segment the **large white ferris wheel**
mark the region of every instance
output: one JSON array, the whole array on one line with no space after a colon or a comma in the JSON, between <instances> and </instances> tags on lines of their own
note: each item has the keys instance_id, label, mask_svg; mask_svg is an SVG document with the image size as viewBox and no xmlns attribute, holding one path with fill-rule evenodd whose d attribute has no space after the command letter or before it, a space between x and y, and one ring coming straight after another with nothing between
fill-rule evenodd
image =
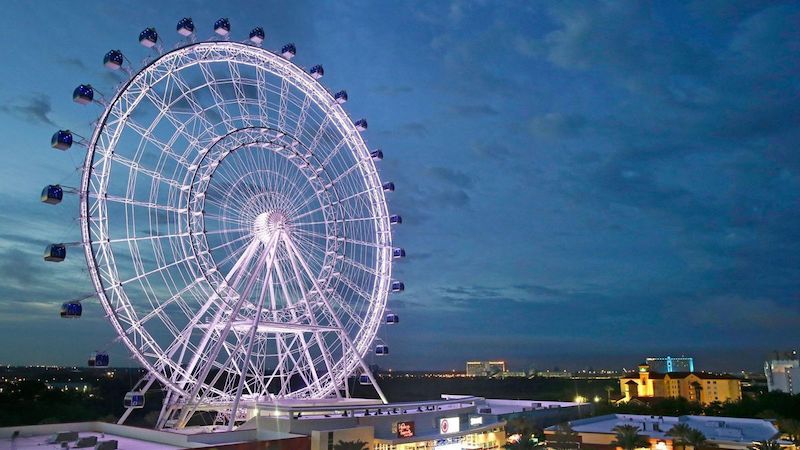
<instances>
[{"instance_id":1,"label":"large white ferris wheel","mask_svg":"<svg viewBox=\"0 0 800 450\"><path fill-rule=\"evenodd\" d=\"M95 293L120 339L148 374L126 398L126 416L143 402L143 394L155 381L164 386L166 394L158 426L184 427L196 411L212 411L231 428L261 405L288 400L349 397L348 380L353 374L363 383L373 385L382 400L386 400L364 360L371 354L386 355L389 347L376 338L380 325L399 321L387 307L388 293L404 291L404 283L391 279L392 260L406 256L404 249L392 247L391 227L403 219L388 212L385 191L394 191L394 183L381 181L375 163L384 157L381 150L370 151L360 135L368 126L364 119L353 122L342 107L348 98L345 90L332 94L319 81L325 72L319 64L307 70L291 61L297 51L292 43L275 52L261 48L265 32L257 27L243 43L230 40L230 22L223 18L214 23L215 38L198 43L191 18L180 20L176 30L187 39L165 52L154 28L141 32L138 41L155 52L141 69L134 70L119 49L106 53L103 63L111 69L123 69L130 75L113 96L104 98L89 85L79 85L72 96L77 103L99 103L104 109L88 140L64 129L53 135L52 146L64 150L80 142L87 150L79 188L48 185L41 196L46 203L59 203L65 192L80 195L81 242L49 245L44 259L62 261L70 244L83 248ZM81 316L80 301L70 301L61 308L63 317ZM107 354L97 354L96 365L108 364Z\"/></svg>"}]
</instances>

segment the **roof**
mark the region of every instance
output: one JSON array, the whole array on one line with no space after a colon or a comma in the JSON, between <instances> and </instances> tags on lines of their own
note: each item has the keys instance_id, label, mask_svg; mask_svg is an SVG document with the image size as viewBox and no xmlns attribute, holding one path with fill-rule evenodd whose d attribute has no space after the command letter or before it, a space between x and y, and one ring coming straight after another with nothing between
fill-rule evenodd
<instances>
[{"instance_id":1,"label":"roof","mask_svg":"<svg viewBox=\"0 0 800 450\"><path fill-rule=\"evenodd\" d=\"M708 440L718 442L750 443L756 441L774 439L779 433L774 424L768 420L726 417L702 416L661 416L618 414L611 414L603 416L571 421L570 425L575 432L582 433L614 434L613 428L623 425L631 425L638 426L641 434L654 438L669 440L669 436L665 435L675 424L684 423L693 428L700 430ZM548 427L547 431L555 431L555 427Z\"/></svg>"},{"instance_id":2,"label":"roof","mask_svg":"<svg viewBox=\"0 0 800 450\"><path fill-rule=\"evenodd\" d=\"M664 379L668 377L671 379L681 379L693 375L701 379L708 380L741 380L738 377L727 374L718 374L706 372L675 372L663 373L650 371L647 376L651 379ZM621 379L639 379L640 377L639 372L630 372L622 376Z\"/></svg>"}]
</instances>

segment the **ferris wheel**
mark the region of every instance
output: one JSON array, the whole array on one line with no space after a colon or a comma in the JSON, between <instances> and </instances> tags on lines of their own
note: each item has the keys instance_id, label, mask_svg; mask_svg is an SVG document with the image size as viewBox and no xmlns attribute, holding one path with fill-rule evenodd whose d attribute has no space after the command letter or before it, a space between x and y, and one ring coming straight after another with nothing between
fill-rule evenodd
<instances>
[{"instance_id":1,"label":"ferris wheel","mask_svg":"<svg viewBox=\"0 0 800 450\"><path fill-rule=\"evenodd\" d=\"M393 182L381 182L376 165L384 152L369 149L361 135L368 127L366 119L353 121L341 106L349 99L345 91L330 93L319 81L325 72L321 64L305 69L292 61L297 48L289 43L276 52L263 49L264 29L254 28L245 42L232 41L228 18L215 22L213 39L197 42L193 20L184 17L175 28L186 39L165 52L155 28L147 28L138 37L153 53L141 68L135 70L120 50L110 50L103 59L106 67L128 73L115 94L105 97L87 83L76 87L72 98L79 104L101 104L103 111L89 139L63 129L53 135L52 146L65 151L77 142L87 149L79 188L48 185L41 195L45 203L59 203L66 192L80 195L81 242L48 245L45 260L62 261L71 245L82 247L95 293L121 341L149 373L126 398L126 416L143 402L143 394L155 381L164 386L166 394L158 426L184 427L197 411L211 411L230 428L265 404L349 396L348 381L351 376L374 386L381 400L387 402L364 360L369 354L387 355L388 345L376 338L380 325L397 323L399 318L386 307L389 294L403 292L404 283L391 278L393 260L405 257L405 249L392 246L392 226L403 222L399 215L389 215L385 194L394 190ZM80 300L64 303L62 317L81 316Z\"/></svg>"}]
</instances>

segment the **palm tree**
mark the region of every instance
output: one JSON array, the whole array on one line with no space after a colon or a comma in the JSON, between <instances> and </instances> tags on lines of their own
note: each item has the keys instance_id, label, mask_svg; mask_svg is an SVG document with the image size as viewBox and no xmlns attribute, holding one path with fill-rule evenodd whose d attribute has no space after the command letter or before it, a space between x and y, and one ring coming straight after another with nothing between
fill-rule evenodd
<instances>
[{"instance_id":1,"label":"palm tree","mask_svg":"<svg viewBox=\"0 0 800 450\"><path fill-rule=\"evenodd\" d=\"M558 425L552 439L548 440L547 443L548 447L557 450L564 450L575 449L579 447L580 438L578 433L573 430L568 422Z\"/></svg>"},{"instance_id":2,"label":"palm tree","mask_svg":"<svg viewBox=\"0 0 800 450\"><path fill-rule=\"evenodd\" d=\"M749 448L753 450L781 450L782 448L778 442L774 440L764 440L762 441L758 441L753 443Z\"/></svg>"},{"instance_id":3,"label":"palm tree","mask_svg":"<svg viewBox=\"0 0 800 450\"><path fill-rule=\"evenodd\" d=\"M717 444L707 440L704 434L700 431L696 429L690 429L685 438L687 444L692 446L694 450L697 450L703 448L714 448L719 446Z\"/></svg>"},{"instance_id":4,"label":"palm tree","mask_svg":"<svg viewBox=\"0 0 800 450\"><path fill-rule=\"evenodd\" d=\"M616 433L616 440L610 443L615 446L620 447L624 450L634 450L638 448L649 448L650 444L649 439L645 436L639 434L639 427L632 425L622 425L616 427L613 429Z\"/></svg>"},{"instance_id":5,"label":"palm tree","mask_svg":"<svg viewBox=\"0 0 800 450\"><path fill-rule=\"evenodd\" d=\"M673 447L678 448L685 450L687 443L687 435L694 429L684 423L678 423L673 426L670 430L665 433L666 436L672 437L673 443Z\"/></svg>"},{"instance_id":6,"label":"palm tree","mask_svg":"<svg viewBox=\"0 0 800 450\"><path fill-rule=\"evenodd\" d=\"M364 450L368 443L361 441L344 441L340 440L335 444L333 446L333 450Z\"/></svg>"}]
</instances>

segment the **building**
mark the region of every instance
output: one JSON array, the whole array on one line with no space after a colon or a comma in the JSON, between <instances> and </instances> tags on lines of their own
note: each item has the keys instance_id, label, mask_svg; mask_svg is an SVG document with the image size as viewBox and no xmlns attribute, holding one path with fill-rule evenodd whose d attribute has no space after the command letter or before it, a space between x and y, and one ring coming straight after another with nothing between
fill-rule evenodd
<instances>
[{"instance_id":1,"label":"building","mask_svg":"<svg viewBox=\"0 0 800 450\"><path fill-rule=\"evenodd\" d=\"M78 439L117 440L120 448L169 450L179 448L209 448L239 450L273 448L277 450L331 450L338 441L364 441L368 450L458 450L467 449L500 450L506 442L505 424L511 418L522 415L544 426L576 418L591 411L590 405L567 402L544 402L528 400L499 400L460 395L443 395L440 400L422 402L382 404L374 400L356 399L340 399L311 401L285 400L273 407L255 411L255 415L231 432L224 427L190 427L180 430L154 430L97 422L0 428L0 448L11 448L12 438L17 450L61 447L54 442L68 442L73 449ZM62 441L52 438L62 434Z\"/></svg>"},{"instance_id":2,"label":"building","mask_svg":"<svg viewBox=\"0 0 800 450\"><path fill-rule=\"evenodd\" d=\"M504 361L468 361L466 364L466 376L483 377L491 377L500 375L506 372L506 365Z\"/></svg>"},{"instance_id":3,"label":"building","mask_svg":"<svg viewBox=\"0 0 800 450\"><path fill-rule=\"evenodd\" d=\"M620 388L623 395L622 401L629 401L635 398L652 398L683 397L690 401L705 404L716 402L738 401L742 399L741 379L730 375L699 372L679 372L663 373L651 371L649 365L641 364L638 372L626 374L620 378Z\"/></svg>"},{"instance_id":4,"label":"building","mask_svg":"<svg viewBox=\"0 0 800 450\"><path fill-rule=\"evenodd\" d=\"M579 442L577 446L582 450L615 450L619 448L612 444L616 437L615 426L632 425L639 428L639 434L646 436L650 442L650 450L673 450L672 438L666 434L674 425L680 423L701 431L710 442L725 450L746 450L756 441L776 439L781 435L773 423L767 420L759 419L703 416L682 416L678 417L617 414L608 415L576 420L568 423L577 434ZM558 427L553 426L545 429L545 437L552 441ZM788 445L789 441L782 443Z\"/></svg>"},{"instance_id":5,"label":"building","mask_svg":"<svg viewBox=\"0 0 800 450\"><path fill-rule=\"evenodd\" d=\"M651 370L655 372L665 373L676 372L694 372L694 362L692 357L675 357L667 356L665 357L650 357L646 358L646 362L650 367Z\"/></svg>"},{"instance_id":6,"label":"building","mask_svg":"<svg viewBox=\"0 0 800 450\"><path fill-rule=\"evenodd\" d=\"M764 372L766 376L768 389L771 392L776 391L788 393L794 395L800 393L800 364L799 359L786 359L782 360L778 359L765 362Z\"/></svg>"}]
</instances>

